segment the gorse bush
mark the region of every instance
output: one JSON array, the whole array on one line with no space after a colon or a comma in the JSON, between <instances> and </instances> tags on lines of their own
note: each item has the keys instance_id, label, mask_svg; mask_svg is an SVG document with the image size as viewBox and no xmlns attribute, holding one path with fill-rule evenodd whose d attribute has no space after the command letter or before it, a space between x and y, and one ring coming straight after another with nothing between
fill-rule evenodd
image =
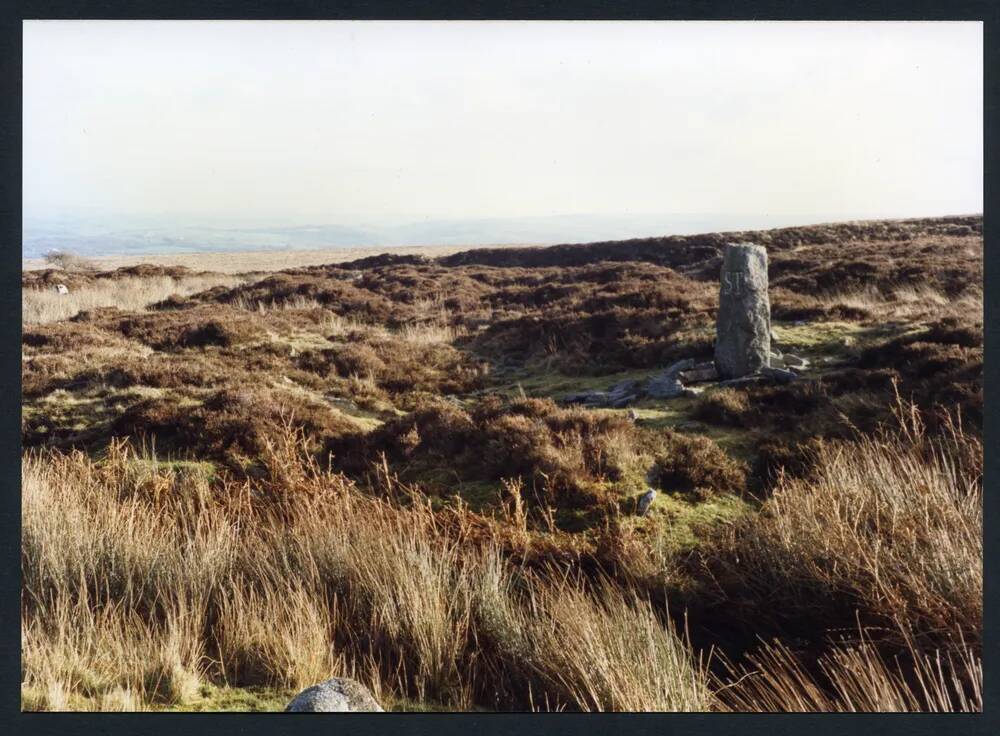
<instances>
[{"instance_id":1,"label":"gorse bush","mask_svg":"<svg viewBox=\"0 0 1000 736\"><path fill-rule=\"evenodd\" d=\"M581 509L615 506L622 491L642 492L650 481L669 492L709 495L742 493L746 482L746 468L726 455L713 441L702 437L691 437L667 430L660 432L644 430L619 414L560 407L549 399L502 399L496 395L483 398L465 409L441 401L394 420L365 435L348 435L328 445L338 466L356 476L381 460L402 469L398 477L433 493L445 493L457 482L490 481L498 484L505 479L517 479L525 485L525 498L530 505ZM432 471L441 468L447 471L436 475Z\"/></svg>"},{"instance_id":2,"label":"gorse bush","mask_svg":"<svg viewBox=\"0 0 1000 736\"><path fill-rule=\"evenodd\" d=\"M714 423L738 426L743 426L747 424L750 411L750 402L746 393L729 388L723 388L700 395L693 412L695 418Z\"/></svg>"},{"instance_id":3,"label":"gorse bush","mask_svg":"<svg viewBox=\"0 0 1000 736\"><path fill-rule=\"evenodd\" d=\"M741 494L746 490L747 468L741 463L733 459L708 438L700 436L691 437L669 431L663 435L663 449L658 451L649 477L655 485L669 491L694 494L703 497L725 493Z\"/></svg>"}]
</instances>

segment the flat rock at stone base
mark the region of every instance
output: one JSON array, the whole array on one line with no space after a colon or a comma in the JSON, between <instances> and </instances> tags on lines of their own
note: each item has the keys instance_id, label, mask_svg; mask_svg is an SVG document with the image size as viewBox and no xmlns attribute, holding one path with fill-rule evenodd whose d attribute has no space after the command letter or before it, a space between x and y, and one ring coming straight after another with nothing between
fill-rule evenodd
<instances>
[{"instance_id":1,"label":"flat rock at stone base","mask_svg":"<svg viewBox=\"0 0 1000 736\"><path fill-rule=\"evenodd\" d=\"M662 373L663 376L676 377L681 372L695 368L696 364L695 360L691 358L687 358L676 362L665 369Z\"/></svg>"},{"instance_id":2,"label":"flat rock at stone base","mask_svg":"<svg viewBox=\"0 0 1000 736\"><path fill-rule=\"evenodd\" d=\"M714 380L718 378L718 372L713 362L705 362L697 365L687 370L682 371L678 374L678 378L685 384Z\"/></svg>"},{"instance_id":3,"label":"flat rock at stone base","mask_svg":"<svg viewBox=\"0 0 1000 736\"><path fill-rule=\"evenodd\" d=\"M793 371L782 368L766 367L762 367L760 370L761 375L775 380L780 383L789 383L799 378L798 374Z\"/></svg>"},{"instance_id":4,"label":"flat rock at stone base","mask_svg":"<svg viewBox=\"0 0 1000 736\"><path fill-rule=\"evenodd\" d=\"M758 373L737 378L719 381L717 385L724 387L734 387L771 382L771 378Z\"/></svg>"},{"instance_id":5,"label":"flat rock at stone base","mask_svg":"<svg viewBox=\"0 0 1000 736\"><path fill-rule=\"evenodd\" d=\"M699 430L704 428L705 425L703 423L695 421L684 421L686 422L681 422L675 425L675 429L683 431Z\"/></svg>"},{"instance_id":6,"label":"flat rock at stone base","mask_svg":"<svg viewBox=\"0 0 1000 736\"><path fill-rule=\"evenodd\" d=\"M609 408L624 408L638 399L638 395L633 394L609 399L607 404Z\"/></svg>"},{"instance_id":7,"label":"flat rock at stone base","mask_svg":"<svg viewBox=\"0 0 1000 736\"><path fill-rule=\"evenodd\" d=\"M560 399L562 402L570 404L602 405L608 402L608 393L604 391L591 390L587 391L577 392L563 395Z\"/></svg>"},{"instance_id":8,"label":"flat rock at stone base","mask_svg":"<svg viewBox=\"0 0 1000 736\"><path fill-rule=\"evenodd\" d=\"M666 399L694 395L678 379L672 376L664 374L661 374L649 380L645 387L645 394L653 398Z\"/></svg>"}]
</instances>

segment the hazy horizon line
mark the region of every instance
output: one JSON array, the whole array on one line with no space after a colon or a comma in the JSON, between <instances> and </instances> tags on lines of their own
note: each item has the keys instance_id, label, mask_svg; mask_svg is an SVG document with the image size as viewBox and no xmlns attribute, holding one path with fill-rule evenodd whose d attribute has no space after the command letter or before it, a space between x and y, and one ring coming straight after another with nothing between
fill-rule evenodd
<instances>
[{"instance_id":1,"label":"hazy horizon line","mask_svg":"<svg viewBox=\"0 0 1000 736\"><path fill-rule=\"evenodd\" d=\"M615 215L585 214L536 215L524 217L476 217L427 220L382 226L323 223L285 225L261 223L236 227L188 224L117 228L95 233L77 233L54 226L31 236L29 226L22 229L22 261L39 260L49 252L71 252L96 258L129 255L159 255L230 252L264 252L453 246L483 247L498 246L539 246L721 233L758 231L876 221L898 221L983 216L983 212L885 215L864 212L851 217L829 214L801 215L697 213L641 213ZM643 219L671 218L675 222L659 227ZM253 242L254 236L266 240Z\"/></svg>"}]
</instances>

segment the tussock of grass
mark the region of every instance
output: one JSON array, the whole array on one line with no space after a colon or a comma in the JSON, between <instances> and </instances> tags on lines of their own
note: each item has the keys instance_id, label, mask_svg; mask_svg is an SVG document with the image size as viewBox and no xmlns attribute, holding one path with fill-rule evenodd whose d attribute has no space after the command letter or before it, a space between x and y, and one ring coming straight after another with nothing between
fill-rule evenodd
<instances>
[{"instance_id":1,"label":"tussock of grass","mask_svg":"<svg viewBox=\"0 0 1000 736\"><path fill-rule=\"evenodd\" d=\"M982 661L971 648L959 646L954 652L923 652L911 647L891 659L886 657L869 641L862 638L860 642L837 645L819 659L819 672L810 671L800 657L779 641L766 644L741 667L730 666L727 677L717 679L721 711L736 712L981 712L983 707L982 678Z\"/></svg>"},{"instance_id":2,"label":"tussock of grass","mask_svg":"<svg viewBox=\"0 0 1000 736\"><path fill-rule=\"evenodd\" d=\"M596 598L575 587L567 586L560 589L546 591L537 602L550 614L533 622L531 638L535 645L536 664L544 679L553 683L568 702L583 711L704 711L712 708L713 696L706 684L705 671L692 663L687 647L670 626L663 623L648 603L633 598L616 587L603 587Z\"/></svg>"},{"instance_id":3,"label":"tussock of grass","mask_svg":"<svg viewBox=\"0 0 1000 736\"><path fill-rule=\"evenodd\" d=\"M946 679L974 670L969 657L978 650L982 627L982 446L978 437L965 433L953 420L944 434L929 434L913 406L898 405L898 429L839 443L820 443L809 450L813 463L808 476L783 480L755 517L738 520L715 544L699 552L724 598L741 602L738 616L780 628L822 625L828 630L856 629L860 621L876 646L905 654L918 667L943 659ZM958 694L965 697L979 686L967 679ZM844 655L829 666L850 669ZM868 662L870 653L860 653Z\"/></svg>"}]
</instances>

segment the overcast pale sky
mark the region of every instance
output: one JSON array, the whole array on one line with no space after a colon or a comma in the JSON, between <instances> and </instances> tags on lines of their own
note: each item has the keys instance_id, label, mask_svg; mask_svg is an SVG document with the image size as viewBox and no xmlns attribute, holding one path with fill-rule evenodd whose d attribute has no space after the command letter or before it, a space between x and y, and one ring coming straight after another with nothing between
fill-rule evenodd
<instances>
[{"instance_id":1,"label":"overcast pale sky","mask_svg":"<svg viewBox=\"0 0 1000 736\"><path fill-rule=\"evenodd\" d=\"M334 222L384 218L511 217L573 213L619 214L636 212L833 214L898 216L979 212L982 208L982 27L980 23L408 22L301 22L29 21L24 24L24 201L26 214L93 212L226 217L229 221Z\"/></svg>"}]
</instances>

